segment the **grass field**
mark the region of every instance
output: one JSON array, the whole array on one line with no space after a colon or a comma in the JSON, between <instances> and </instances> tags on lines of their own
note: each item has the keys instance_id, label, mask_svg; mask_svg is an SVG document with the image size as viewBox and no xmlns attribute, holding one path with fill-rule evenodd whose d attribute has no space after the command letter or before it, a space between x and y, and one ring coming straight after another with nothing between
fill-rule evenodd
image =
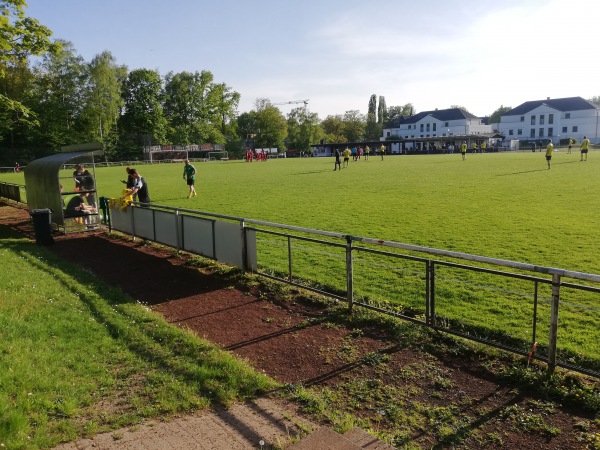
<instances>
[{"instance_id":1,"label":"grass field","mask_svg":"<svg viewBox=\"0 0 600 450\"><path fill-rule=\"evenodd\" d=\"M148 180L152 202L161 204L412 244L583 272L600 273L600 241L595 233L600 217L600 199L594 193L600 167L596 152L591 153L588 162L580 162L578 153L567 155L564 150L554 153L552 169L548 170L543 152L471 154L463 162L460 155L400 156L373 157L368 161L351 161L348 169L333 171L333 158L282 159L248 163L241 161L197 163L199 197L186 199L187 187L182 177L183 164L139 165L138 170ZM438 314L451 320L458 319L468 327L497 330L525 344L530 339L532 291L521 283L476 276L451 269L437 272ZM404 306L422 309L422 281L414 264L391 261L376 262L366 257L355 262L357 294L376 300L395 299ZM563 298L560 326L560 346L571 355L583 352L594 360L600 360L598 337L598 297L571 293ZM302 276L344 290L344 252L330 254L308 249L294 260L296 271ZM123 186L124 167L96 169L99 196L118 197ZM539 340L547 338L549 286L540 290ZM285 271L286 262L275 262L283 244L266 241L264 266L280 265ZM3 174L1 180L23 183L22 174ZM61 174L68 186L71 170Z\"/></svg>"},{"instance_id":2,"label":"grass field","mask_svg":"<svg viewBox=\"0 0 600 450\"><path fill-rule=\"evenodd\" d=\"M0 447L8 449L52 448L60 442L140 422L142 418L166 415L209 407L213 403L225 403L257 395L273 385L265 376L255 372L246 364L211 344L175 327L119 291L101 283L91 274L78 267L63 262L47 250L0 227L0 374Z\"/></svg>"}]
</instances>

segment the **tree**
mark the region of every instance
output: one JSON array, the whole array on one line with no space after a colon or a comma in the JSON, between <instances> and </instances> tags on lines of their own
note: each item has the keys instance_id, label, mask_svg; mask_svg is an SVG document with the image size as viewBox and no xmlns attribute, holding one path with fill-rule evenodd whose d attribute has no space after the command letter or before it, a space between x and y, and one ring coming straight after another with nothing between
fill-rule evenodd
<instances>
[{"instance_id":1,"label":"tree","mask_svg":"<svg viewBox=\"0 0 600 450\"><path fill-rule=\"evenodd\" d=\"M348 141L344 133L344 124L342 116L338 115L333 116L331 115L325 118L320 124L325 134L325 138L328 143L342 143Z\"/></svg>"},{"instance_id":2,"label":"tree","mask_svg":"<svg viewBox=\"0 0 600 450\"><path fill-rule=\"evenodd\" d=\"M38 124L37 118L32 110L26 105L26 101L29 96L32 81L34 77L26 61L16 61L3 68L4 75L0 78L0 91L5 95L6 103L0 103L0 141L5 140L10 148L23 147L28 133L33 126Z\"/></svg>"},{"instance_id":3,"label":"tree","mask_svg":"<svg viewBox=\"0 0 600 450\"><path fill-rule=\"evenodd\" d=\"M510 107L504 107L502 104L499 108L492 113L489 119L489 123L500 123L500 117L504 114L514 108Z\"/></svg>"},{"instance_id":4,"label":"tree","mask_svg":"<svg viewBox=\"0 0 600 450\"><path fill-rule=\"evenodd\" d=\"M269 148L276 147L280 149L285 149L284 139L287 137L287 122L279 109L272 105L268 99L257 99L255 102L254 131L256 148Z\"/></svg>"},{"instance_id":5,"label":"tree","mask_svg":"<svg viewBox=\"0 0 600 450\"><path fill-rule=\"evenodd\" d=\"M343 118L344 126L344 134L349 142L356 142L364 140L366 123L364 116L360 114L358 110L350 110L345 113Z\"/></svg>"},{"instance_id":6,"label":"tree","mask_svg":"<svg viewBox=\"0 0 600 450\"><path fill-rule=\"evenodd\" d=\"M124 104L123 113L119 119L120 145L122 156L128 159L140 152L142 146L165 143L167 124L162 105L163 94L162 89L162 79L157 71L145 69L138 69L129 73L122 87L122 96Z\"/></svg>"},{"instance_id":7,"label":"tree","mask_svg":"<svg viewBox=\"0 0 600 450\"><path fill-rule=\"evenodd\" d=\"M408 104L396 106L392 106L387 109L387 121L384 123L389 123L394 120L403 116L407 117L413 114L414 108L411 103L406 103Z\"/></svg>"},{"instance_id":8,"label":"tree","mask_svg":"<svg viewBox=\"0 0 600 450\"><path fill-rule=\"evenodd\" d=\"M49 147L56 151L61 146L81 142L80 124L85 98L85 93L87 78L86 67L82 57L77 54L71 42L59 41L60 49L55 52L44 55L34 71L35 76L31 96L31 107L39 118L40 126L30 132L32 143L35 147Z\"/></svg>"},{"instance_id":9,"label":"tree","mask_svg":"<svg viewBox=\"0 0 600 450\"><path fill-rule=\"evenodd\" d=\"M588 100L588 101L596 105L596 106L600 106L600 96L595 96Z\"/></svg>"},{"instance_id":10,"label":"tree","mask_svg":"<svg viewBox=\"0 0 600 450\"><path fill-rule=\"evenodd\" d=\"M117 141L116 126L123 103L121 95L122 84L126 76L126 67L117 65L115 59L109 51L105 51L92 59L88 66L88 82L86 96L86 104L83 113L85 121L83 125L86 140L103 142L108 155L112 152Z\"/></svg>"},{"instance_id":11,"label":"tree","mask_svg":"<svg viewBox=\"0 0 600 450\"><path fill-rule=\"evenodd\" d=\"M0 0L0 79L6 86L7 78L16 76L19 80L20 87L12 92L21 95L25 92L26 73L24 69L28 67L28 58L33 55L39 55L56 50L59 46L50 41L51 31L36 20L25 16L26 0ZM34 126L38 123L33 113L23 102L23 98L12 97L10 92L3 89L0 92L0 124L2 122L0 138L7 133L10 134L17 124L24 124L28 126Z\"/></svg>"},{"instance_id":12,"label":"tree","mask_svg":"<svg viewBox=\"0 0 600 450\"><path fill-rule=\"evenodd\" d=\"M168 139L177 144L212 143L225 143L226 139L223 133L225 122L233 119L239 100L239 94L230 90L226 85L213 83L213 74L209 71L204 70L199 73L182 72L177 74L170 73L166 75L165 90L165 114L169 123Z\"/></svg>"},{"instance_id":13,"label":"tree","mask_svg":"<svg viewBox=\"0 0 600 450\"><path fill-rule=\"evenodd\" d=\"M467 113L470 113L466 107L459 105L452 105L451 104L450 109L458 109Z\"/></svg>"},{"instance_id":14,"label":"tree","mask_svg":"<svg viewBox=\"0 0 600 450\"><path fill-rule=\"evenodd\" d=\"M385 98L384 96L380 96L379 99L377 123L382 126L383 124L387 122L387 110Z\"/></svg>"},{"instance_id":15,"label":"tree","mask_svg":"<svg viewBox=\"0 0 600 450\"><path fill-rule=\"evenodd\" d=\"M382 129L381 125L377 121L377 98L374 93L370 98L368 108L368 113L366 119L365 135L366 139L371 140L377 139L381 135Z\"/></svg>"},{"instance_id":16,"label":"tree","mask_svg":"<svg viewBox=\"0 0 600 450\"><path fill-rule=\"evenodd\" d=\"M288 114L287 123L288 132L287 141L287 148L291 148L306 152L312 149L311 144L318 142L326 136L322 128L319 124L318 114L308 112L306 107L299 107L294 109Z\"/></svg>"}]
</instances>

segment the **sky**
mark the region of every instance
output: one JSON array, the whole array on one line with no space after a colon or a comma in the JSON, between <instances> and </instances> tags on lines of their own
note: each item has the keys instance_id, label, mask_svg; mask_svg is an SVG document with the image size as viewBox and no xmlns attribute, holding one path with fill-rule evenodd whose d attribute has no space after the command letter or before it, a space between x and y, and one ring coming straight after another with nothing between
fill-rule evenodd
<instances>
[{"instance_id":1,"label":"sky","mask_svg":"<svg viewBox=\"0 0 600 450\"><path fill-rule=\"evenodd\" d=\"M501 106L516 107L526 101L579 96L586 99L600 95L600 82L596 72L598 46L595 29L600 11L600 1L594 0L301 0L29 0L26 14L53 30L53 38L71 41L77 51L87 62L106 49L112 53L118 64L134 69L156 69L163 76L170 72L210 70L216 83L224 83L241 95L239 113L252 110L257 99L267 98L286 114L301 104L286 103L308 99L308 109L321 119L354 110L366 115L371 95L384 96L388 107L413 103L416 112L462 106L477 116L489 115Z\"/></svg>"}]
</instances>

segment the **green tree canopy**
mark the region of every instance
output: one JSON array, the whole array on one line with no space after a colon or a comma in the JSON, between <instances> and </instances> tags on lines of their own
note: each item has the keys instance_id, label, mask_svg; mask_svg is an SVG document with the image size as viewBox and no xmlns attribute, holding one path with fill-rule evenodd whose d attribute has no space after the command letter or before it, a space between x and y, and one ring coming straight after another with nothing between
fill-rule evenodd
<instances>
[{"instance_id":1,"label":"green tree canopy","mask_svg":"<svg viewBox=\"0 0 600 450\"><path fill-rule=\"evenodd\" d=\"M138 69L129 73L122 87L122 96L124 104L123 113L119 120L119 132L125 142L121 142L122 145L128 144L132 153L146 145L165 144L165 140L167 124L162 105L163 95L162 80L158 71L145 69Z\"/></svg>"},{"instance_id":2,"label":"green tree canopy","mask_svg":"<svg viewBox=\"0 0 600 450\"><path fill-rule=\"evenodd\" d=\"M286 149L284 141L287 135L287 122L279 109L272 105L268 99L257 99L255 103L254 130L256 148L271 148L276 147L282 150Z\"/></svg>"},{"instance_id":3,"label":"green tree canopy","mask_svg":"<svg viewBox=\"0 0 600 450\"><path fill-rule=\"evenodd\" d=\"M288 131L287 142L287 148L296 149L302 151L309 151L312 149L311 144L317 143L326 136L322 128L319 124L318 114L309 112L306 107L294 108L288 115L287 120Z\"/></svg>"},{"instance_id":4,"label":"green tree canopy","mask_svg":"<svg viewBox=\"0 0 600 450\"><path fill-rule=\"evenodd\" d=\"M33 113L23 102L23 95L27 89L28 68L27 59L33 55L41 55L47 52L56 50L59 46L50 41L51 31L36 20L25 15L26 0L0 0L0 81L4 84L3 89L10 82L6 79L18 80L19 87L11 91L0 89L0 141L7 134L11 134L14 127L20 124L34 125L38 123Z\"/></svg>"},{"instance_id":5,"label":"green tree canopy","mask_svg":"<svg viewBox=\"0 0 600 450\"><path fill-rule=\"evenodd\" d=\"M39 118L40 126L31 132L32 144L37 147L49 147L57 151L60 146L81 142L81 118L85 103L85 92L87 80L87 70L83 58L77 54L71 42L60 41L60 49L55 52L45 54L35 69L35 76L31 98L31 106Z\"/></svg>"},{"instance_id":6,"label":"green tree canopy","mask_svg":"<svg viewBox=\"0 0 600 450\"><path fill-rule=\"evenodd\" d=\"M361 141L365 138L365 133L366 121L363 115L357 110L350 110L345 113L343 118L344 128L344 134L349 142L356 142Z\"/></svg>"},{"instance_id":7,"label":"green tree canopy","mask_svg":"<svg viewBox=\"0 0 600 450\"><path fill-rule=\"evenodd\" d=\"M489 123L500 123L500 117L504 114L514 108L510 107L504 107L502 104L499 108L492 113L489 119Z\"/></svg>"}]
</instances>

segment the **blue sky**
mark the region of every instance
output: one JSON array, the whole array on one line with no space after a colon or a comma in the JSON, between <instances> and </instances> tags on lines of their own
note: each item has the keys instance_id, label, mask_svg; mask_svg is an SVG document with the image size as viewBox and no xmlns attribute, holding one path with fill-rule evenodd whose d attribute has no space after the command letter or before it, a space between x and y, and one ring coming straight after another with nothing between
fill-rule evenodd
<instances>
[{"instance_id":1,"label":"blue sky","mask_svg":"<svg viewBox=\"0 0 600 450\"><path fill-rule=\"evenodd\" d=\"M28 0L27 14L53 30L53 37L71 41L85 61L108 49L120 64L132 70L138 68L157 69L160 73L209 70L217 82L223 82L241 94L239 112L251 111L257 98L268 98L274 103L309 99L308 107L321 118L351 110L366 113L370 95L385 96L387 107L412 102L417 111L448 108L452 105L462 105L477 116L489 115L501 105L515 107L528 100L577 96L588 98L600 95L600 82L595 69L598 52L595 30L600 4L599 0L423 0L419 2L404 0L36 0ZM285 115L294 105L284 105L279 107Z\"/></svg>"}]
</instances>

